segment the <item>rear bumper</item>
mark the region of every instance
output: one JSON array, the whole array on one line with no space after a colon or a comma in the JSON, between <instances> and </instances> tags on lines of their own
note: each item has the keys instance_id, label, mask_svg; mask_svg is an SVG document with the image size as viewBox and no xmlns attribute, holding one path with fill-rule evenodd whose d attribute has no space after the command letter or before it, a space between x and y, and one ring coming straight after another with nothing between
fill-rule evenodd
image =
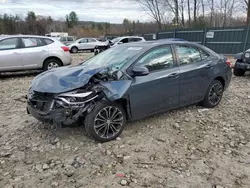
<instances>
[{"instance_id":1,"label":"rear bumper","mask_svg":"<svg viewBox=\"0 0 250 188\"><path fill-rule=\"evenodd\" d=\"M72 61L72 57L70 53L68 52L63 52L66 54L62 55L61 59L64 66L66 65L70 65Z\"/></svg>"},{"instance_id":2,"label":"rear bumper","mask_svg":"<svg viewBox=\"0 0 250 188\"><path fill-rule=\"evenodd\" d=\"M231 68L227 70L229 71L226 72L225 79L225 84L224 89L226 90L229 86L231 81L232 75L232 69Z\"/></svg>"}]
</instances>

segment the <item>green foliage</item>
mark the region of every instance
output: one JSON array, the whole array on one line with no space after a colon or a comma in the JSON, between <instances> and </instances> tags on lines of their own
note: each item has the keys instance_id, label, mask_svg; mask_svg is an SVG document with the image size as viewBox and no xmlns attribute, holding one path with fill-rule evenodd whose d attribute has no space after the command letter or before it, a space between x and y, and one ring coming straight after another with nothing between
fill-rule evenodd
<instances>
[{"instance_id":1,"label":"green foliage","mask_svg":"<svg viewBox=\"0 0 250 188\"><path fill-rule=\"evenodd\" d=\"M68 15L66 15L66 21L68 28L72 28L77 25L79 20L78 21L78 17L77 14L73 11Z\"/></svg>"},{"instance_id":2,"label":"green foliage","mask_svg":"<svg viewBox=\"0 0 250 188\"><path fill-rule=\"evenodd\" d=\"M26 18L24 19L27 21L36 21L36 15L33 11L29 11L27 14Z\"/></svg>"}]
</instances>

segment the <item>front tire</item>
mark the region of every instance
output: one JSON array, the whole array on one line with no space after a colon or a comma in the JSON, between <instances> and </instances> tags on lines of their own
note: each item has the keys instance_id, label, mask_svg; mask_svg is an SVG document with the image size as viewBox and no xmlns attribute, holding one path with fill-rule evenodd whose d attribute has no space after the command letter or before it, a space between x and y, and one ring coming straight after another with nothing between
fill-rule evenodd
<instances>
[{"instance_id":1,"label":"front tire","mask_svg":"<svg viewBox=\"0 0 250 188\"><path fill-rule=\"evenodd\" d=\"M244 75L246 71L245 70L234 67L234 68L233 72L235 76L244 76Z\"/></svg>"},{"instance_id":2,"label":"front tire","mask_svg":"<svg viewBox=\"0 0 250 188\"><path fill-rule=\"evenodd\" d=\"M84 122L86 131L90 137L94 138L96 141L101 142L106 142L112 140L113 140L118 137L121 133L123 129L126 122L126 115L123 109L120 105L116 103L104 102L97 102L94 108L90 113L86 115L85 120Z\"/></svg>"},{"instance_id":3,"label":"front tire","mask_svg":"<svg viewBox=\"0 0 250 188\"><path fill-rule=\"evenodd\" d=\"M214 80L210 85L205 96L204 100L202 101L202 105L207 108L213 108L217 106L220 102L222 98L224 90L224 87L221 81L217 80Z\"/></svg>"}]
</instances>

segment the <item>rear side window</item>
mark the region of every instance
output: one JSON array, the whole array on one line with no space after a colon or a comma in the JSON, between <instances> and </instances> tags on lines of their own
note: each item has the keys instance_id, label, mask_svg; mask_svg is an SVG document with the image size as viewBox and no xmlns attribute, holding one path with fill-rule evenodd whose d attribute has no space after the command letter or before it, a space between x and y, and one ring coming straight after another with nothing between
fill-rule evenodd
<instances>
[{"instance_id":1,"label":"rear side window","mask_svg":"<svg viewBox=\"0 0 250 188\"><path fill-rule=\"evenodd\" d=\"M1 41L0 42L0 50L4 50L15 49L19 47L19 45L18 38L8 38L10 39L5 39Z\"/></svg>"},{"instance_id":2,"label":"rear side window","mask_svg":"<svg viewBox=\"0 0 250 188\"><path fill-rule=\"evenodd\" d=\"M176 47L176 51L179 58L179 65L191 64L193 63L200 62L202 59L201 55L200 50L197 49L193 47L189 46L186 46L178 45Z\"/></svg>"},{"instance_id":3,"label":"rear side window","mask_svg":"<svg viewBox=\"0 0 250 188\"><path fill-rule=\"evenodd\" d=\"M22 42L23 42L25 48L34 47L44 46L44 44L40 38L35 38L29 37L31 38L22 38Z\"/></svg>"},{"instance_id":4,"label":"rear side window","mask_svg":"<svg viewBox=\"0 0 250 188\"><path fill-rule=\"evenodd\" d=\"M62 42L64 41L67 41L67 38L66 37L62 37L58 40Z\"/></svg>"},{"instance_id":5,"label":"rear side window","mask_svg":"<svg viewBox=\"0 0 250 188\"><path fill-rule=\"evenodd\" d=\"M68 37L68 39L67 37L68 41L74 41L73 37Z\"/></svg>"},{"instance_id":6,"label":"rear side window","mask_svg":"<svg viewBox=\"0 0 250 188\"><path fill-rule=\"evenodd\" d=\"M53 40L49 39L43 39L44 43L47 45L48 45L54 42Z\"/></svg>"}]
</instances>

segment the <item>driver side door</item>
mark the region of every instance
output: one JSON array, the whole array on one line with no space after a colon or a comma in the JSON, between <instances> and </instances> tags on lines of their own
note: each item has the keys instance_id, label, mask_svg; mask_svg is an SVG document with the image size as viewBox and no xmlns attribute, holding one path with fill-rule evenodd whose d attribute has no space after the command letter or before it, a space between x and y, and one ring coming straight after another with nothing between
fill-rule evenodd
<instances>
[{"instance_id":1,"label":"driver side door","mask_svg":"<svg viewBox=\"0 0 250 188\"><path fill-rule=\"evenodd\" d=\"M158 47L153 49L148 52L135 63L134 66L145 67L149 70L149 74L145 76L138 76L134 77L129 93L130 102L132 118L135 119L141 118L155 113L178 107L179 103L179 69L176 63L175 57L172 52L172 47L169 45Z\"/></svg>"}]
</instances>

